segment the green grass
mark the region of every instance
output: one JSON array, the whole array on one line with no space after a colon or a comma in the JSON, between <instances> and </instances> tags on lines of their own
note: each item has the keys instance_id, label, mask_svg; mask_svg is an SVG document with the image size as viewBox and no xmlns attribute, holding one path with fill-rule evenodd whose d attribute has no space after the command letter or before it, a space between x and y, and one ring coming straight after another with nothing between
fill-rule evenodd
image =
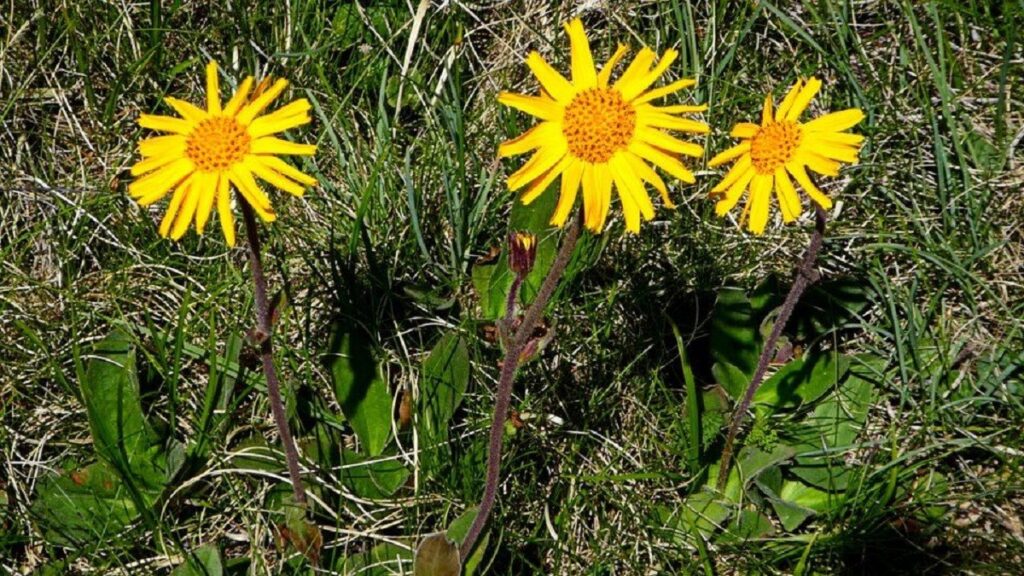
<instances>
[{"instance_id":1,"label":"green grass","mask_svg":"<svg viewBox=\"0 0 1024 576\"><path fill-rule=\"evenodd\" d=\"M157 236L160 209L140 209L125 193L142 111L165 111L162 95L199 99L202 64L216 57L232 81L251 71L285 76L314 106L314 123L292 136L320 144L317 156L298 165L321 182L301 200L273 195L280 219L263 228L271 287L289 300L275 335L278 365L309 467L316 442L356 447L355 437L343 420L324 361L336 322L363 329L392 391L418 389L423 361L442 334L457 327L466 336L473 365L467 397L450 425L451 465L432 477L419 470L394 498L354 497L330 465L310 471L326 558L344 558L386 541L409 548L417 536L440 530L479 499L499 350L483 338L470 274L476 261L503 240L512 200L503 181L516 162L495 160L496 145L527 127L527 118L496 105L499 89L533 90L522 58L536 48L565 70L568 59L561 23L580 11L574 4L525 0L508 3L435 3L419 14L404 3L292 2L122 4L89 2L17 2L0 12L0 498L0 573L167 573L198 545L216 543L231 574L313 573L295 553L275 542L285 470L274 457L260 459L253 437L277 443L262 382L244 350L236 363L225 363L230 343L253 325L253 304L244 249L227 250L218 232L173 243ZM621 218L599 239L600 255L561 289L551 316L558 336L518 377L512 404L525 424L506 440L504 474L485 564L490 574L815 573L1007 574L1023 572L1024 254L1020 221L1024 210L1021 2L631 2L599 3L582 13L599 60L621 40L682 51L671 73L700 79L684 98L710 103L708 152L724 149L731 123L756 119L766 90L780 94L800 75L816 74L826 82L812 112L860 106L868 116L858 129L868 137L859 162L825 188L838 200L819 265L825 279L847 279L865 288L868 306L825 332L816 345L882 357L884 377L850 462L871 483L839 509L775 538L703 544L664 525L657 511L678 508L696 484L688 468L686 386L671 323L677 323L699 386L712 384L706 349L707 321L716 291L725 286L752 288L774 273L784 289L811 230L808 220L754 238L715 216L707 195L717 173L698 165L696 186L672 185L679 210L661 211L639 236L624 235ZM130 327L143 365L143 406L154 427L187 445L201 441L208 456L188 462L152 516L72 550L48 542L33 508L42 478L95 458L79 385L82 355L117 325ZM412 435L405 432L390 459L414 468ZM209 410L227 369L235 386L221 412ZM933 471L948 480L948 490L927 489Z\"/></svg>"}]
</instances>

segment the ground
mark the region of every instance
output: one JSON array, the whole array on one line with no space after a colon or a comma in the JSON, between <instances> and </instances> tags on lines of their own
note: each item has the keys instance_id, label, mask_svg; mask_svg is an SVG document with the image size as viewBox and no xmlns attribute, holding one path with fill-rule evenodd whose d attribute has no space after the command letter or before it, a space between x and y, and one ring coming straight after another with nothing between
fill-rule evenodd
<instances>
[{"instance_id":1,"label":"ground","mask_svg":"<svg viewBox=\"0 0 1024 576\"><path fill-rule=\"evenodd\" d=\"M778 100L797 77L815 75L825 82L811 114L857 106L866 112L860 163L821 185L836 201L817 268L824 286L851 285L863 305L810 342L796 329L790 336L798 346L880 358L873 400L845 462L877 486L794 529L759 538L703 538L665 519L690 501L701 478L686 470L687 393L672 325L678 326L703 390L716 384L706 352L710 310L725 287L754 290L770 277L783 295L814 226L809 212L794 226L774 220L760 237L715 214L708 192L722 173L696 161L697 185L671 184L677 210L663 209L636 236L625 233L619 209L605 234L587 241L590 257L563 283L548 314L555 337L519 374L512 402L517 422L505 440L504 476L482 571L493 574L817 573L1011 574L1024 572L1024 497L1022 490L1024 355L1024 156L1022 4L1011 2L541 2L393 2L120 3L12 1L0 12L0 342L0 571L7 573L167 573L199 546L214 544L230 574L314 573L282 534L283 463L265 453L278 439L252 355L239 339L254 323L245 246L228 249L216 229L172 243L156 233L163 206L142 209L125 194L144 112L168 113L163 95L199 100L206 61L220 61L226 86L248 73L288 77L292 96L310 98L314 120L291 137L319 144L316 157L296 163L320 182L301 199L274 195L279 220L262 228L271 290L286 300L274 337L292 423L301 442L323 544L320 573L346 573L370 549L395 552L375 569L411 572L407 553L418 536L443 529L478 500L500 351L488 334L473 273L504 240L514 200L504 181L519 162L496 159L496 144L525 130L528 118L497 105L498 91L536 89L522 59L534 48L564 71L569 59L561 23L581 15L600 61L620 42L681 50L671 75L699 80L679 97L685 103L708 103L708 153L726 148L732 123L756 120L767 91ZM98 458L82 391L94 345L116 329L124 330L137 353L144 415L165 449L186 445L188 457L147 514L73 544L48 532L42 492ZM354 491L341 461L367 449L342 415L328 354L341 333L361 335L396 405L423 390L425 360L444 334L460 333L472 366L466 395L448 423L446 460L429 472L417 454L419 431L396 419L394 441L380 456L412 474L384 496ZM224 381L225 358L236 390L207 429L211 390Z\"/></svg>"}]
</instances>

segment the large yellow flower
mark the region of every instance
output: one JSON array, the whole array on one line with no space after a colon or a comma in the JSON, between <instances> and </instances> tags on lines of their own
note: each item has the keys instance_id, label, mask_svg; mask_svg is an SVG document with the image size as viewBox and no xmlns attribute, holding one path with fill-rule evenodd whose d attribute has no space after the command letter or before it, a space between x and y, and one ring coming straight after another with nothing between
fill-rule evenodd
<instances>
[{"instance_id":1,"label":"large yellow flower","mask_svg":"<svg viewBox=\"0 0 1024 576\"><path fill-rule=\"evenodd\" d=\"M655 213L644 183L649 183L660 192L666 207L673 207L665 182L646 162L652 163L683 182L694 183L694 175L679 161L678 154L700 158L704 152L701 145L680 140L666 133L663 129L703 134L709 131L705 124L677 116L683 113L703 112L707 107L687 105L655 106L651 102L695 84L693 79L681 79L661 88L648 90L665 72L679 53L669 48L654 66L656 53L644 47L615 83L609 84L612 69L627 52L627 48L621 44L599 73L595 68L588 40L581 21L577 18L565 25L571 47L571 81L552 68L537 52L532 52L525 61L539 81L541 88L539 96L501 93L498 101L541 119L541 123L517 138L500 144L499 156L506 157L537 150L522 167L508 178L509 189L515 191L526 188L522 195L523 204L528 204L538 197L557 177L561 176L560 197L550 223L562 227L574 205L578 190L582 185L585 225L595 233L603 230L609 210L613 182L622 205L627 230L638 233L641 219L650 220Z\"/></svg>"},{"instance_id":2,"label":"large yellow flower","mask_svg":"<svg viewBox=\"0 0 1024 576\"><path fill-rule=\"evenodd\" d=\"M714 167L739 158L720 183L710 193L723 196L716 204L716 212L720 217L733 208L749 185L750 195L740 219L741 223L749 215L748 229L758 235L764 231L769 215L770 196L775 190L784 222L791 222L802 214L802 203L789 176L796 180L813 201L825 209L831 208L832 201L816 187L806 172L806 168L823 175L837 176L841 162L856 164L863 136L844 132L864 119L863 111L854 108L828 114L803 124L797 121L821 87L821 81L812 77L806 82L797 80L773 115L771 93L766 96L760 126L752 123L739 123L734 126L730 136L742 139L741 143L715 156L708 165Z\"/></svg>"},{"instance_id":3,"label":"large yellow flower","mask_svg":"<svg viewBox=\"0 0 1024 576\"><path fill-rule=\"evenodd\" d=\"M265 222L273 221L276 217L269 199L253 176L296 196L302 196L305 186L313 186L316 180L281 160L278 155L313 155L316 145L298 144L278 138L272 135L309 122L310 103L304 98L292 102L271 113L259 116L287 87L288 81L279 79L268 88L251 96L253 77L246 78L232 98L222 107L216 61L206 66L207 105L205 110L187 102L169 96L165 100L181 117L142 114L138 121L141 126L170 134L139 141L139 150L143 159L131 168L131 174L137 178L128 187L129 194L143 206L152 205L173 190L170 203L159 229L161 235L177 240L182 237L194 218L197 233L202 234L215 201L226 242L233 247L235 241L235 226L231 207L230 186L234 187Z\"/></svg>"}]
</instances>

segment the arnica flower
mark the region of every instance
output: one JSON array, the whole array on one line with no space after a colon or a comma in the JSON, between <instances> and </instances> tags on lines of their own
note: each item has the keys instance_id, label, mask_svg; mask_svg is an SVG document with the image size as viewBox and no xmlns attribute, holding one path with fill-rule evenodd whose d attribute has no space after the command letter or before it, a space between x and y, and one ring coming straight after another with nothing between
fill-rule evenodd
<instances>
[{"instance_id":1,"label":"arnica flower","mask_svg":"<svg viewBox=\"0 0 1024 576\"><path fill-rule=\"evenodd\" d=\"M535 262L537 245L537 239L535 235L527 232L515 232L509 235L509 267L514 274L521 277L528 275L532 270Z\"/></svg>"},{"instance_id":2,"label":"arnica flower","mask_svg":"<svg viewBox=\"0 0 1024 576\"><path fill-rule=\"evenodd\" d=\"M259 116L287 87L288 81L279 79L267 88L251 94L254 78L246 78L232 98L223 106L220 98L217 64L211 61L206 68L207 105L205 109L169 96L165 100L181 117L142 114L138 121L140 126L171 134L145 139L138 143L142 159L131 168L131 174L137 178L128 187L129 194L143 206L149 206L173 191L168 208L159 228L161 236L180 239L194 219L197 233L202 234L215 202L226 241L232 247L235 243L235 231L230 192L232 185L264 221L270 222L277 218L270 201L254 177L296 196L302 196L306 186L315 185L316 180L281 160L279 155L313 155L317 146L295 143L275 137L278 133L310 122L310 103L305 99L298 99L268 114Z\"/></svg>"},{"instance_id":3,"label":"arnica flower","mask_svg":"<svg viewBox=\"0 0 1024 576\"><path fill-rule=\"evenodd\" d=\"M646 182L659 191L666 207L674 207L665 183L648 162L688 184L695 181L693 174L681 162L678 155L702 157L702 145L680 140L663 130L672 130L701 134L710 131L705 124L677 115L704 111L706 106L680 105L656 106L651 102L696 84L693 79L681 79L660 88L648 90L665 72L678 56L678 52L669 48L655 65L656 53L645 46L614 84L610 84L611 69L626 55L627 48L621 44L600 71L596 70L586 34L581 21L577 18L565 25L571 48L571 81L553 69L537 52L530 53L525 62L540 82L540 95L500 93L499 102L541 119L540 123L522 135L499 145L499 156L507 157L535 151L530 159L508 178L509 190L516 191L525 188L521 198L524 204L530 204L560 175L560 196L550 223L562 227L573 208L579 188L583 190L584 221L588 229L596 233L603 231L609 210L613 182L622 206L627 230L638 233L641 219L653 219L654 209L645 187Z\"/></svg>"},{"instance_id":4,"label":"arnica flower","mask_svg":"<svg viewBox=\"0 0 1024 576\"><path fill-rule=\"evenodd\" d=\"M715 156L708 164L713 167L736 160L726 176L710 192L723 197L716 203L716 212L720 217L732 209L749 186L750 195L740 219L741 225L749 214L748 229L755 234L763 234L769 215L770 197L774 189L785 222L791 222L802 214L802 204L790 176L794 179L814 201L824 209L832 208L832 201L817 188L808 175L806 169L826 176L837 176L841 162L856 164L863 136L844 132L864 119L863 111L854 108L828 114L801 125L799 118L821 87L821 81L813 77L805 82L798 80L773 114L771 93L766 96L760 126L753 123L739 123L732 128L731 136L743 141Z\"/></svg>"}]
</instances>

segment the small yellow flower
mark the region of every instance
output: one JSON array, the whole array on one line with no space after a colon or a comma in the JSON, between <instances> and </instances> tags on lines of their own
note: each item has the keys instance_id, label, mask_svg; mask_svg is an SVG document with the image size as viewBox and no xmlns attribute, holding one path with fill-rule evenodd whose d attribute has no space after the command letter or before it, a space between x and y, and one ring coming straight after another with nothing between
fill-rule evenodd
<instances>
[{"instance_id":1,"label":"small yellow flower","mask_svg":"<svg viewBox=\"0 0 1024 576\"><path fill-rule=\"evenodd\" d=\"M232 247L235 243L235 227L231 207L230 186L234 187L264 221L272 222L276 217L269 199L255 180L255 176L284 191L300 197L307 186L315 186L316 180L281 160L278 155L313 155L316 145L294 143L273 136L288 129L308 123L310 104L306 99L298 99L268 114L259 116L287 87L288 81L279 79L267 88L264 82L251 97L253 77L246 78L232 98L222 107L216 61L206 66L207 105L205 110L187 102L169 96L165 100L181 117L142 114L137 122L143 127L171 134L140 140L138 148L143 159L131 168L131 174L136 178L128 187L129 194L143 206L149 206L174 191L159 229L160 235L177 240L182 237L194 218L197 233L202 234L215 202L226 241Z\"/></svg>"},{"instance_id":2,"label":"small yellow flower","mask_svg":"<svg viewBox=\"0 0 1024 576\"><path fill-rule=\"evenodd\" d=\"M730 136L742 139L741 143L715 156L708 164L712 167L737 160L726 175L710 192L723 197L716 203L716 212L720 217L733 208L749 185L750 195L740 219L741 223L749 215L748 229L757 235L763 233L769 216L770 197L774 188L785 223L791 222L801 215L803 208L790 177L796 180L813 201L825 209L831 208L832 201L816 187L806 172L806 168L823 175L837 176L841 162L856 164L863 139L861 135L844 132L861 121L865 114L859 109L849 109L828 114L803 124L798 122L800 116L820 89L821 81L813 77L805 82L797 80L773 115L771 93L766 96L760 126L752 123L739 123L734 126Z\"/></svg>"},{"instance_id":3,"label":"small yellow flower","mask_svg":"<svg viewBox=\"0 0 1024 576\"><path fill-rule=\"evenodd\" d=\"M581 20L575 19L564 26L570 39L572 80L568 80L555 70L536 51L530 54L525 62L540 82L540 95L500 93L499 102L541 119L541 123L522 135L499 145L499 156L508 157L537 150L522 167L508 178L509 190L516 191L525 188L521 198L524 204L532 203L557 177L561 176L560 197L551 221L552 225L563 226L575 202L578 190L582 185L585 225L596 234L603 230L609 211L613 182L622 205L627 230L638 233L641 219L653 219L654 210L644 184L650 184L660 192L665 206L674 207L664 181L646 162L652 163L687 184L695 181L693 174L679 161L678 154L699 158L704 154L702 145L680 140L663 131L670 130L702 134L709 131L705 124L677 116L706 110L706 106L681 105L655 106L651 102L695 84L694 80L682 79L660 88L648 90L665 72L679 53L669 48L655 65L656 52L644 47L615 83L609 84L612 69L628 51L622 44L598 73Z\"/></svg>"},{"instance_id":4,"label":"small yellow flower","mask_svg":"<svg viewBox=\"0 0 1024 576\"><path fill-rule=\"evenodd\" d=\"M527 232L515 232L509 235L509 268L516 274L523 277L532 271L536 255L537 243L537 239L534 234Z\"/></svg>"}]
</instances>

